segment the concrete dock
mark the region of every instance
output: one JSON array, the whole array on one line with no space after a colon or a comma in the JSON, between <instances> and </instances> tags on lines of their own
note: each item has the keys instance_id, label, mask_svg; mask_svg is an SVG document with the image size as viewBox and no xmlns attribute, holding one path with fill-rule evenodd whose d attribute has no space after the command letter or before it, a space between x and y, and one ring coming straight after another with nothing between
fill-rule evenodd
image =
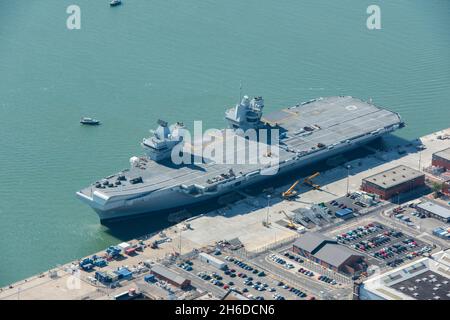
<instances>
[{"instance_id":1,"label":"concrete dock","mask_svg":"<svg viewBox=\"0 0 450 320\"><path fill-rule=\"evenodd\" d=\"M122 266L136 269L142 266L145 261L160 262L178 254L184 255L196 249L200 250L209 246L215 246L218 242L238 239L248 252L256 252L276 243L295 238L299 233L280 224L279 220L287 220L283 212L290 214L295 209L308 207L312 204L326 202L345 195L348 187L352 191L358 190L363 178L401 164L417 169L429 166L434 152L450 147L450 139L442 140L436 138L441 135L450 135L450 128L419 138L425 147L422 151L413 143L395 147L388 151L378 152L365 158L358 159L322 173L313 181L322 187L319 191L300 184L296 189L300 196L294 201L283 200L280 195L289 185L278 188L274 191L267 207L268 199L263 195L246 198L228 206L175 225L154 236L129 241L130 244L144 243L145 249L134 256L125 256L121 261L111 260L106 268L112 270ZM110 299L119 292L124 292L128 287L110 289L91 280L95 272L77 271L78 260L10 285L0 289L0 299ZM156 250L150 247L154 240L166 239ZM156 299L165 295L156 290L152 294ZM142 280L144 273L135 276L135 282ZM139 284L129 284L135 289ZM269 222L269 226L263 225L263 221ZM96 255L104 255L103 251ZM350 164L350 169L345 168Z\"/></svg>"}]
</instances>

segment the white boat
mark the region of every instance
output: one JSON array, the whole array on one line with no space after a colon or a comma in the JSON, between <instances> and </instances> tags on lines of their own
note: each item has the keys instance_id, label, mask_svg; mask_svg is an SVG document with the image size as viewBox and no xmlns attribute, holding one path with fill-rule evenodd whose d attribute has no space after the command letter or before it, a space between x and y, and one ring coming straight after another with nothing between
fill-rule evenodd
<instances>
[{"instance_id":1,"label":"white boat","mask_svg":"<svg viewBox=\"0 0 450 320\"><path fill-rule=\"evenodd\" d=\"M99 125L100 123L100 121L92 118L84 117L80 120L80 122L81 124L86 125Z\"/></svg>"}]
</instances>

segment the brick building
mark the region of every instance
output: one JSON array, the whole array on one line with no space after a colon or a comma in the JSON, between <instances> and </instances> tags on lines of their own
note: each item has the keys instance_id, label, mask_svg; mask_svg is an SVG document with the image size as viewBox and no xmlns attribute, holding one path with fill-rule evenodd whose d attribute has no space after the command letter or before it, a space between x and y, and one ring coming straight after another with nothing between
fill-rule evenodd
<instances>
[{"instance_id":1,"label":"brick building","mask_svg":"<svg viewBox=\"0 0 450 320\"><path fill-rule=\"evenodd\" d=\"M190 280L183 277L177 273L176 273L161 265L154 265L151 269L151 274L155 275L158 279L166 281L171 284L182 289L186 289L187 288L191 285L191 281Z\"/></svg>"},{"instance_id":2,"label":"brick building","mask_svg":"<svg viewBox=\"0 0 450 320\"><path fill-rule=\"evenodd\" d=\"M339 244L334 240L318 233L308 232L296 240L293 246L292 251L309 259L325 267L337 272L341 272L349 275L353 275L365 271L367 267L367 263L364 256Z\"/></svg>"},{"instance_id":3,"label":"brick building","mask_svg":"<svg viewBox=\"0 0 450 320\"><path fill-rule=\"evenodd\" d=\"M442 192L448 195L450 195L450 181L446 181L445 183L444 181Z\"/></svg>"},{"instance_id":4,"label":"brick building","mask_svg":"<svg viewBox=\"0 0 450 320\"><path fill-rule=\"evenodd\" d=\"M448 148L443 150L433 153L432 158L432 164L433 166L445 168L448 171L450 171L450 148Z\"/></svg>"},{"instance_id":5,"label":"brick building","mask_svg":"<svg viewBox=\"0 0 450 320\"><path fill-rule=\"evenodd\" d=\"M426 202L424 203L418 204L416 208L418 212L425 214L430 217L441 220L442 221L448 223L450 222L450 209L442 206L436 203L430 202Z\"/></svg>"},{"instance_id":6,"label":"brick building","mask_svg":"<svg viewBox=\"0 0 450 320\"><path fill-rule=\"evenodd\" d=\"M389 199L401 193L408 192L425 185L425 175L421 172L403 165L398 166L363 179L361 189L366 192L379 195L383 199Z\"/></svg>"}]
</instances>

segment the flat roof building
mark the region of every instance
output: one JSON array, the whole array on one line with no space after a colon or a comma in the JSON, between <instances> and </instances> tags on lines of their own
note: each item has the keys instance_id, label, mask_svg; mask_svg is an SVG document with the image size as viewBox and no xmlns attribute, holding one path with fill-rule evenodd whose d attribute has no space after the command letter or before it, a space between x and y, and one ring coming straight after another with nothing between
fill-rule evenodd
<instances>
[{"instance_id":1,"label":"flat roof building","mask_svg":"<svg viewBox=\"0 0 450 320\"><path fill-rule=\"evenodd\" d=\"M434 218L441 220L445 222L450 222L450 209L444 207L438 204L431 202L426 202L420 204L416 207L418 211Z\"/></svg>"},{"instance_id":2,"label":"flat roof building","mask_svg":"<svg viewBox=\"0 0 450 320\"><path fill-rule=\"evenodd\" d=\"M433 166L445 168L446 170L450 170L450 147L434 153L433 152L432 159L432 164Z\"/></svg>"},{"instance_id":3,"label":"flat roof building","mask_svg":"<svg viewBox=\"0 0 450 320\"><path fill-rule=\"evenodd\" d=\"M226 265L223 261L219 259L204 252L201 252L199 255L199 260L208 264L212 265L217 268L222 270L225 269Z\"/></svg>"},{"instance_id":4,"label":"flat roof building","mask_svg":"<svg viewBox=\"0 0 450 320\"><path fill-rule=\"evenodd\" d=\"M426 257L382 274L376 275L370 277L356 288L356 293L361 300L450 300L450 255L448 250L439 252L433 255L432 258Z\"/></svg>"},{"instance_id":5,"label":"flat roof building","mask_svg":"<svg viewBox=\"0 0 450 320\"><path fill-rule=\"evenodd\" d=\"M151 269L151 273L155 275L158 279L164 280L175 286L180 287L178 288L184 289L188 288L191 284L189 279L187 279L167 268L163 266L159 265L154 265Z\"/></svg>"},{"instance_id":6,"label":"flat roof building","mask_svg":"<svg viewBox=\"0 0 450 320\"><path fill-rule=\"evenodd\" d=\"M400 165L395 167L368 177L363 179L361 189L366 192L377 194L383 199L389 199L398 194L411 191L417 188L425 185L425 175L421 172L403 165Z\"/></svg>"},{"instance_id":7,"label":"flat roof building","mask_svg":"<svg viewBox=\"0 0 450 320\"><path fill-rule=\"evenodd\" d=\"M319 264L335 271L351 275L364 271L367 265L365 261L365 257L344 246L338 244L336 241L321 234L317 233L308 232L296 240L292 247L293 252L301 255Z\"/></svg>"}]
</instances>

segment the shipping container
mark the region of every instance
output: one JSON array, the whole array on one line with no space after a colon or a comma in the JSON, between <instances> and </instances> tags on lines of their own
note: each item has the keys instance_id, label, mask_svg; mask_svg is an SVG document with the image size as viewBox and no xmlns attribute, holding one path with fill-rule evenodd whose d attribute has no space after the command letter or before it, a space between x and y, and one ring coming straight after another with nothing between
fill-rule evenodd
<instances>
[{"instance_id":1,"label":"shipping container","mask_svg":"<svg viewBox=\"0 0 450 320\"><path fill-rule=\"evenodd\" d=\"M136 248L130 247L131 248L127 248L125 251L126 254L128 255L132 255L136 253Z\"/></svg>"},{"instance_id":2,"label":"shipping container","mask_svg":"<svg viewBox=\"0 0 450 320\"><path fill-rule=\"evenodd\" d=\"M222 270L226 268L226 263L221 260L217 258L206 253L203 252L199 254L199 260L205 263L207 263L217 268Z\"/></svg>"},{"instance_id":3,"label":"shipping container","mask_svg":"<svg viewBox=\"0 0 450 320\"><path fill-rule=\"evenodd\" d=\"M118 279L122 280L130 280L132 277L132 272L128 269L124 267L123 267L113 272L118 275Z\"/></svg>"},{"instance_id":4,"label":"shipping container","mask_svg":"<svg viewBox=\"0 0 450 320\"><path fill-rule=\"evenodd\" d=\"M339 218L343 218L351 214L352 214L353 210L349 208L344 208L346 209L343 209L336 211L335 215Z\"/></svg>"},{"instance_id":5,"label":"shipping container","mask_svg":"<svg viewBox=\"0 0 450 320\"><path fill-rule=\"evenodd\" d=\"M125 242L121 243L118 246L119 248L125 252L127 249L131 248L131 245L129 243Z\"/></svg>"},{"instance_id":6,"label":"shipping container","mask_svg":"<svg viewBox=\"0 0 450 320\"><path fill-rule=\"evenodd\" d=\"M98 267L103 267L107 265L107 261L105 259L101 258L96 258L98 259L94 260L94 265Z\"/></svg>"},{"instance_id":7,"label":"shipping container","mask_svg":"<svg viewBox=\"0 0 450 320\"><path fill-rule=\"evenodd\" d=\"M144 281L149 282L155 282L156 280L155 276L152 274L148 275L147 274L144 278Z\"/></svg>"}]
</instances>

